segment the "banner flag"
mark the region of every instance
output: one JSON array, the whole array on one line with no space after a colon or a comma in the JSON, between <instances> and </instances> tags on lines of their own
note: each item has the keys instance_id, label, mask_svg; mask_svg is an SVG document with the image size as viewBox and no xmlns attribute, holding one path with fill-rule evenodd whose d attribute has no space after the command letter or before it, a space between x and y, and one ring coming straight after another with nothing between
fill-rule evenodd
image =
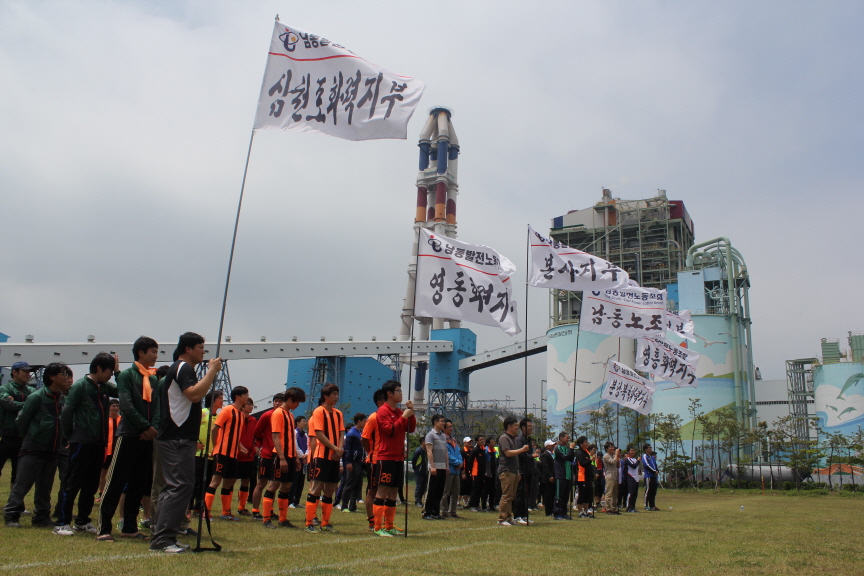
<instances>
[{"instance_id":1,"label":"banner flag","mask_svg":"<svg viewBox=\"0 0 864 576\"><path fill-rule=\"evenodd\" d=\"M624 288L604 291L584 291L580 319L580 329L592 332L635 339L646 337L664 337L666 326L666 290L633 286L629 286Z\"/></svg>"},{"instance_id":2,"label":"banner flag","mask_svg":"<svg viewBox=\"0 0 864 576\"><path fill-rule=\"evenodd\" d=\"M639 370L650 373L676 383L682 387L697 387L697 379L695 373L701 355L689 349L679 346L674 343L662 338L640 338L637 342L637 359L636 364Z\"/></svg>"},{"instance_id":3,"label":"banner flag","mask_svg":"<svg viewBox=\"0 0 864 576\"><path fill-rule=\"evenodd\" d=\"M462 320L488 326L498 327L511 336L518 334L521 330L518 324L516 303L512 298L512 283L509 279L516 269L511 261L491 248L483 245L473 245L433 233L424 227L420 231L414 316Z\"/></svg>"},{"instance_id":4,"label":"banner flag","mask_svg":"<svg viewBox=\"0 0 864 576\"><path fill-rule=\"evenodd\" d=\"M632 409L644 415L650 414L653 406L652 396L656 388L653 383L637 374L634 370L618 362L612 361L608 363L606 383L600 399L611 401Z\"/></svg>"},{"instance_id":5,"label":"banner flag","mask_svg":"<svg viewBox=\"0 0 864 576\"><path fill-rule=\"evenodd\" d=\"M695 326L692 320L690 311L685 309L678 312L674 312L667 310L666 314L667 320L667 329L680 337L695 343L696 341L694 332Z\"/></svg>"},{"instance_id":6,"label":"banner flag","mask_svg":"<svg viewBox=\"0 0 864 576\"><path fill-rule=\"evenodd\" d=\"M276 21L272 37L253 129L275 129L300 132L317 132L349 140L385 139L389 138L406 139L407 125L426 87L422 81L390 72L361 58L348 49L325 38Z\"/></svg>"},{"instance_id":7,"label":"banner flag","mask_svg":"<svg viewBox=\"0 0 864 576\"><path fill-rule=\"evenodd\" d=\"M571 248L555 240L545 238L529 226L529 233L532 263L529 284L536 287L574 291L602 290L619 288L628 286L629 276L624 270L601 258L588 253Z\"/></svg>"}]
</instances>

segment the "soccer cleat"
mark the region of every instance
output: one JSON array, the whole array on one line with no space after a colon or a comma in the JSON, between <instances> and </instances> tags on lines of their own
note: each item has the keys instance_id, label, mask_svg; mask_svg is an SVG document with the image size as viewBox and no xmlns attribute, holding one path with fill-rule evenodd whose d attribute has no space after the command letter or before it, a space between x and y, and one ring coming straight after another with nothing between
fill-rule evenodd
<instances>
[{"instance_id":1,"label":"soccer cleat","mask_svg":"<svg viewBox=\"0 0 864 576\"><path fill-rule=\"evenodd\" d=\"M323 533L323 532L334 533L336 532L335 528L332 525L329 524L320 526L319 531Z\"/></svg>"},{"instance_id":2,"label":"soccer cleat","mask_svg":"<svg viewBox=\"0 0 864 576\"><path fill-rule=\"evenodd\" d=\"M304 532L312 534L317 534L318 532L314 525L308 525L304 527Z\"/></svg>"},{"instance_id":3,"label":"soccer cleat","mask_svg":"<svg viewBox=\"0 0 864 576\"><path fill-rule=\"evenodd\" d=\"M317 516L313 517L313 522L312 520L313 525L318 526L320 526L321 523L319 519L318 519Z\"/></svg>"},{"instance_id":4,"label":"soccer cleat","mask_svg":"<svg viewBox=\"0 0 864 576\"><path fill-rule=\"evenodd\" d=\"M263 522L263 527L267 529L276 529L276 526L269 520Z\"/></svg>"},{"instance_id":5,"label":"soccer cleat","mask_svg":"<svg viewBox=\"0 0 864 576\"><path fill-rule=\"evenodd\" d=\"M280 526L278 527L289 528L296 528L296 525L295 525L288 520L283 521L279 521L278 525Z\"/></svg>"},{"instance_id":6,"label":"soccer cleat","mask_svg":"<svg viewBox=\"0 0 864 576\"><path fill-rule=\"evenodd\" d=\"M251 512L244 508L245 509L242 509L238 510L238 514L242 516L250 516L251 514Z\"/></svg>"},{"instance_id":7,"label":"soccer cleat","mask_svg":"<svg viewBox=\"0 0 864 576\"><path fill-rule=\"evenodd\" d=\"M90 523L83 525L79 525L77 524L73 526L73 530L76 531L85 532L93 534L97 534L96 528Z\"/></svg>"},{"instance_id":8,"label":"soccer cleat","mask_svg":"<svg viewBox=\"0 0 864 576\"><path fill-rule=\"evenodd\" d=\"M404 535L404 531L400 530L395 526L387 530L393 535L396 536L400 536Z\"/></svg>"},{"instance_id":9,"label":"soccer cleat","mask_svg":"<svg viewBox=\"0 0 864 576\"><path fill-rule=\"evenodd\" d=\"M355 511L357 510L353 511L347 508L346 508L341 511L344 513L348 513L357 512Z\"/></svg>"},{"instance_id":10,"label":"soccer cleat","mask_svg":"<svg viewBox=\"0 0 864 576\"><path fill-rule=\"evenodd\" d=\"M263 515L259 514L261 513L257 511L253 511L255 512L252 512L252 519L259 520L263 520Z\"/></svg>"},{"instance_id":11,"label":"soccer cleat","mask_svg":"<svg viewBox=\"0 0 864 576\"><path fill-rule=\"evenodd\" d=\"M151 528L152 524L151 519L147 518L149 519L143 519L138 522L139 528L149 529L153 529Z\"/></svg>"},{"instance_id":12,"label":"soccer cleat","mask_svg":"<svg viewBox=\"0 0 864 576\"><path fill-rule=\"evenodd\" d=\"M71 536L75 533L70 525L66 524L61 526L56 526L52 532L52 533L56 535L67 536Z\"/></svg>"},{"instance_id":13,"label":"soccer cleat","mask_svg":"<svg viewBox=\"0 0 864 576\"><path fill-rule=\"evenodd\" d=\"M19 522L11 520L9 520L5 522L5 526L8 528L21 528L22 526Z\"/></svg>"},{"instance_id":14,"label":"soccer cleat","mask_svg":"<svg viewBox=\"0 0 864 576\"><path fill-rule=\"evenodd\" d=\"M393 534L392 534L388 531L382 528L383 529L374 532L375 535L381 537L393 537Z\"/></svg>"},{"instance_id":15,"label":"soccer cleat","mask_svg":"<svg viewBox=\"0 0 864 576\"><path fill-rule=\"evenodd\" d=\"M221 515L220 519L224 521L240 521L240 519L230 514L224 514L222 515Z\"/></svg>"}]
</instances>

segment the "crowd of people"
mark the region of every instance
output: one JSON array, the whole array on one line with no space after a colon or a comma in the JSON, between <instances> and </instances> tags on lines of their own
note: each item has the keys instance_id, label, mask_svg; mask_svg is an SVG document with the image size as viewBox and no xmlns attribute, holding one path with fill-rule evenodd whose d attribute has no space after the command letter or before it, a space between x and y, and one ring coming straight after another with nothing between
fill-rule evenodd
<instances>
[{"instance_id":1,"label":"crowd of people","mask_svg":"<svg viewBox=\"0 0 864 576\"><path fill-rule=\"evenodd\" d=\"M389 381L373 394L376 412L355 414L348 423L337 405L340 391L335 384L324 384L318 406L308 418L293 413L307 399L304 391L294 386L272 397L272 408L256 418L247 387L233 387L229 399L211 386L223 363L218 358L210 360L201 379L196 369L204 360L204 338L192 332L180 336L172 364L156 368L159 346L152 338L140 336L133 345L134 364L121 372L117 355L101 353L92 358L87 375L73 382L73 371L62 362L45 365L39 389L30 386L32 368L25 361L13 364L10 381L0 386L0 472L11 461L11 492L4 509L5 526L20 529L22 516L29 515L33 526L51 527L54 535L92 534L98 542L114 542L114 521L119 513L118 537L149 542L150 551L179 554L189 549L177 536L197 536L190 519L202 515L210 521L218 489L222 521L235 522L248 515L266 529L293 528L288 511L302 508L302 530L308 533L334 532L332 511L355 512L364 504L370 531L383 538L402 534L395 524L397 502L404 501L407 437L418 426L411 401L403 403L400 382ZM583 435L573 442L565 432L539 447L532 437L532 420L505 417L503 435L466 437L458 444L452 421L437 413L430 418L431 428L410 458L415 480L414 502L425 521L459 517L458 510L498 512L498 526L532 523L528 514L541 508L555 520L595 517L595 510L617 515L619 508L635 513L640 478L645 477L644 509L656 511L657 464L647 443L640 458L632 446L624 453L608 441L602 455ZM52 512L52 491L59 469L60 486ZM33 490L33 512L25 510L25 497ZM236 486L237 512L233 513Z\"/></svg>"}]
</instances>

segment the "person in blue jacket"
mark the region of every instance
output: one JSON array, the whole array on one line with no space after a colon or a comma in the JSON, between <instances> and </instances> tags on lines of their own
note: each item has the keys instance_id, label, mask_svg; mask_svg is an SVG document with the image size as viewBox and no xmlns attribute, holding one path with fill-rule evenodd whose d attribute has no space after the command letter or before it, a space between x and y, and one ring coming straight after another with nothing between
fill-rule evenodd
<instances>
[{"instance_id":1,"label":"person in blue jacket","mask_svg":"<svg viewBox=\"0 0 864 576\"><path fill-rule=\"evenodd\" d=\"M461 449L454 436L454 427L451 419L445 419L444 433L446 437L448 464L448 474L445 481L444 491L440 505L441 515L444 518L460 518L457 513L457 507L460 491L461 474L463 466L463 459Z\"/></svg>"},{"instance_id":2,"label":"person in blue jacket","mask_svg":"<svg viewBox=\"0 0 864 576\"><path fill-rule=\"evenodd\" d=\"M658 484L658 471L656 459L650 445L646 443L643 447L644 453L641 458L646 487L645 491L644 500L645 510L652 511L658 511L655 500Z\"/></svg>"}]
</instances>

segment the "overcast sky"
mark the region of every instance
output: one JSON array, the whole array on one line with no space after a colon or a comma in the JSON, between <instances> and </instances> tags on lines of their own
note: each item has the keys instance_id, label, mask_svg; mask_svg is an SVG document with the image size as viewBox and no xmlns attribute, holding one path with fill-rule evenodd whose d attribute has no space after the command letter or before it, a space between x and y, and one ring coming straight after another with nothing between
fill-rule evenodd
<instances>
[{"instance_id":1,"label":"overcast sky","mask_svg":"<svg viewBox=\"0 0 864 576\"><path fill-rule=\"evenodd\" d=\"M422 79L428 87L408 128L408 140L349 142L325 136L263 131L254 140L224 332L235 340L389 338L397 335L412 235L419 132L431 105L449 106L461 146L458 215L460 240L493 246L519 266L514 285L532 337L545 333L549 318L547 292L534 288L524 304L525 225L547 230L553 217L597 202L603 186L622 199L652 197L659 187L688 206L699 241L727 235L743 254L750 271L755 362L766 379L785 379L784 360L819 355L819 338L839 338L846 349L846 332L864 330L864 307L855 295L864 280L858 249L862 244L864 5L858 2L426 2L52 2L0 0L0 185L5 243L0 255L0 330L19 342L30 333L39 341L130 341L143 333L169 343L187 329L215 339L236 203L274 18L326 37L397 73ZM249 386L256 399L279 389L285 380L286 361L233 363L232 382ZM521 370L507 365L473 374L472 398L522 396ZM512 339L493 328L474 326L480 351L508 344ZM545 356L534 356L529 363L532 391L545 373Z\"/></svg>"}]
</instances>

